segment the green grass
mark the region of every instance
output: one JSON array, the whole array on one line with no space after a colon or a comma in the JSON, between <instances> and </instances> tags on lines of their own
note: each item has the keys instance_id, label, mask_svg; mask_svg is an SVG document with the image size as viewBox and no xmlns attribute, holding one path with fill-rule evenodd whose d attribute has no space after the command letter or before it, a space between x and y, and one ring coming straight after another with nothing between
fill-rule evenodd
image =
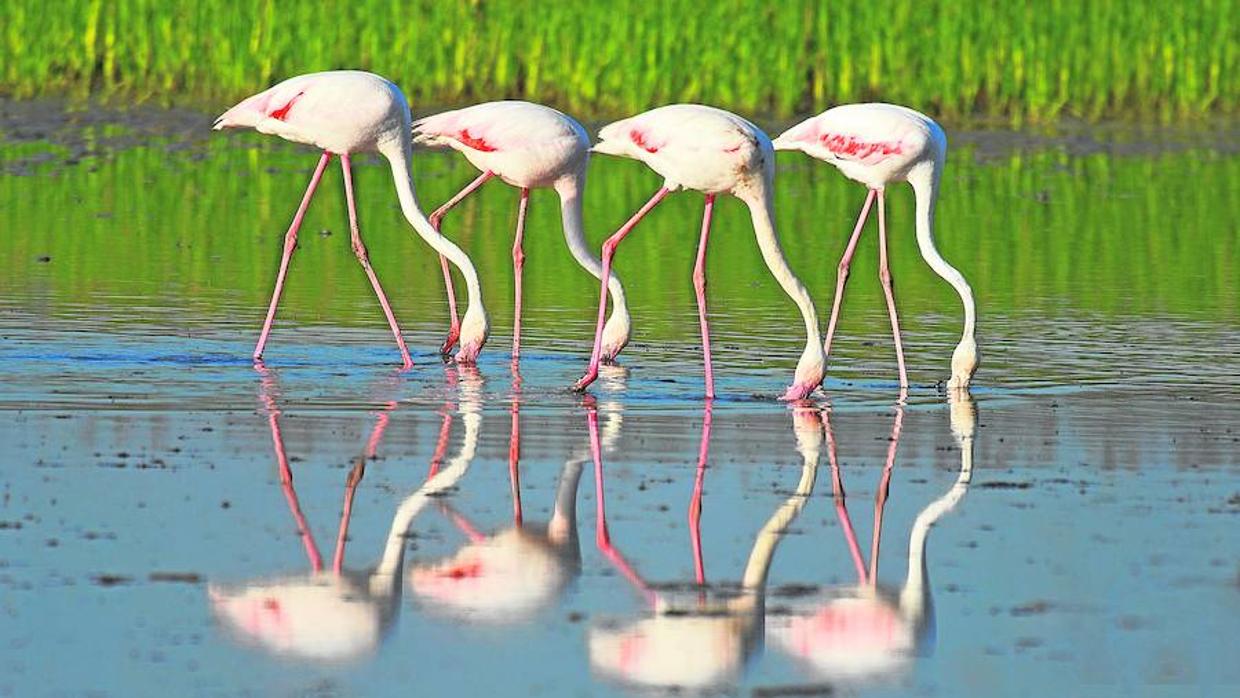
<instances>
[{"instance_id":1,"label":"green grass","mask_svg":"<svg viewBox=\"0 0 1240 698\"><path fill-rule=\"evenodd\" d=\"M908 104L950 121L974 117L1043 122L1061 117L1172 120L1236 113L1240 86L1236 11L1233 0L1047 0L987 3L911 0L745 2L737 0L526 2L353 0L349 2L110 0L7 0L0 9L0 92L17 97L64 95L223 107L284 77L317 70L358 67L385 74L403 87L417 108L516 97L553 104L585 118L620 115L675 101L696 101L775 118L813 112L840 102L882 100Z\"/></svg>"}]
</instances>

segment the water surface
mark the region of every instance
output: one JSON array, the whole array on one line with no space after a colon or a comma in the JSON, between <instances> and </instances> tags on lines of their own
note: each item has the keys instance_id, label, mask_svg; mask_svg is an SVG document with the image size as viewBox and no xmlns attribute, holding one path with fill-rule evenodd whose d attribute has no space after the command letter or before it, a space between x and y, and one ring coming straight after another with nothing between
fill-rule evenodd
<instances>
[{"instance_id":1,"label":"water surface","mask_svg":"<svg viewBox=\"0 0 1240 698\"><path fill-rule=\"evenodd\" d=\"M971 281L979 298L982 365L971 400L951 402L939 389L960 324L955 294L919 261L911 233L911 194L892 192L892 256L913 390L900 406L871 232L858 252L827 387L804 406L775 403L800 353L793 308L762 266L741 205L721 204L707 268L719 399L704 405L690 271L702 199L677 194L622 245L617 264L633 304L635 341L586 397L565 391L584 368L597 285L574 265L560 240L554 196L536 192L530 209L522 368L514 378L506 354L512 302L509 242L516 192L493 183L444 226L478 262L495 332L476 372L442 364L435 353L445 320L436 262L403 224L383 166L358 167L362 231L418 364L406 373L348 243L337 172L330 172L307 221L263 370L249 363L287 223L315 155L252 135L206 138L201 114L68 114L5 102L0 185L0 439L5 455L0 512L1 695L256 695L489 694L600 695L662 690L761 695L1232 695L1240 679L1227 639L1240 617L1240 441L1235 147L1177 133L959 134L953 146L940 214L940 247ZM864 193L821 164L782 155L777 211L791 264L826 310L837 259ZM587 215L595 245L659 185L640 165L601 158L592 165ZM424 203L442 202L473 175L456 157L418 153L414 176Z\"/></svg>"}]
</instances>

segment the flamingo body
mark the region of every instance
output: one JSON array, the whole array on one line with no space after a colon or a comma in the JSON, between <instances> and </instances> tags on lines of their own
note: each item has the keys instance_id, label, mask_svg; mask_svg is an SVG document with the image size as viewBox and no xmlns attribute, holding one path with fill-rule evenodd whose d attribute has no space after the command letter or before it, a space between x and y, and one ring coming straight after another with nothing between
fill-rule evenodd
<instances>
[{"instance_id":1,"label":"flamingo body","mask_svg":"<svg viewBox=\"0 0 1240 698\"><path fill-rule=\"evenodd\" d=\"M595 152L627 157L641 161L666 179L668 190L689 189L711 194L747 192L755 186L755 181L773 174L774 154L771 141L761 129L739 116L717 108L691 104L678 104L661 107L605 126L599 133L600 142L593 148Z\"/></svg>"},{"instance_id":2,"label":"flamingo body","mask_svg":"<svg viewBox=\"0 0 1240 698\"><path fill-rule=\"evenodd\" d=\"M934 271L952 285L962 299L965 317L962 337L953 354L949 389L967 389L979 362L975 333L975 309L972 291L962 274L944 259L935 246L933 238L933 220L940 179L946 156L947 140L942 128L930 117L903 106L880 103L839 105L792 127L774 140L776 150L797 150L834 165L847 177L864 185L870 190L849 243L840 262L834 305L828 327L824 351L828 356L851 259L873 199L878 198L880 249L880 276L886 297L898 359L901 389L908 387L892 283L887 262L884 205L884 189L894 182L908 182L914 190L916 201L916 233L921 254Z\"/></svg>"},{"instance_id":3,"label":"flamingo body","mask_svg":"<svg viewBox=\"0 0 1240 698\"><path fill-rule=\"evenodd\" d=\"M520 280L524 257L521 244L528 191L533 188L553 188L561 198L563 232L570 251L579 265L597 278L601 277L601 263L589 249L585 239L582 208L590 146L588 133L576 120L552 108L524 101L499 101L485 103L422 118L413 124L414 143L424 146L458 151L483 175L432 215L433 223L492 175L522 191L522 205L518 217L517 241L514 246L514 272L517 279L513 358L519 354L521 292ZM615 277L609 281L609 290L615 306L605 329L604 359L611 360L628 344L630 333L630 320L622 284ZM450 276L445 274L450 303L454 305ZM455 340L451 332L444 348Z\"/></svg>"},{"instance_id":4,"label":"flamingo body","mask_svg":"<svg viewBox=\"0 0 1240 698\"><path fill-rule=\"evenodd\" d=\"M946 152L946 138L940 126L928 117L908 108L896 105L877 103L840 105L795 126L779 136L774 144L777 149L799 150L817 159L828 162L838 168L845 176L870 188L882 188L893 182L906 181L911 168L919 162L942 161Z\"/></svg>"},{"instance_id":5,"label":"flamingo body","mask_svg":"<svg viewBox=\"0 0 1240 698\"><path fill-rule=\"evenodd\" d=\"M377 151L381 143L396 137L402 119L410 119L408 105L398 87L380 76L361 71L334 71L293 77L244 100L216 119L214 129L250 127L263 134L275 135L289 141L310 145L335 154Z\"/></svg>"},{"instance_id":6,"label":"flamingo body","mask_svg":"<svg viewBox=\"0 0 1240 698\"><path fill-rule=\"evenodd\" d=\"M817 315L807 291L788 266L777 237L773 209L774 151L772 141L754 124L728 111L697 104L678 104L657 108L602 127L594 152L638 159L664 178L663 188L604 245L604 277L617 244L669 192L687 188L705 193L706 205L694 277L702 335L707 397L714 396L705 293L705 256L715 196L728 193L742 200L750 210L755 234L765 263L783 289L800 308L808 341L799 361L793 383L783 395L784 399L803 399L821 383L825 360L818 338ZM597 377L600 338L596 331L596 348L587 372L575 387L582 390ZM600 329L606 298L600 298Z\"/></svg>"},{"instance_id":7,"label":"flamingo body","mask_svg":"<svg viewBox=\"0 0 1240 698\"><path fill-rule=\"evenodd\" d=\"M425 117L413 123L414 143L431 147L450 148L461 153L480 171L490 171L512 186L525 188L552 187L563 177L576 175L587 166L590 139L584 128L572 118L551 108L523 101L497 101Z\"/></svg>"}]
</instances>

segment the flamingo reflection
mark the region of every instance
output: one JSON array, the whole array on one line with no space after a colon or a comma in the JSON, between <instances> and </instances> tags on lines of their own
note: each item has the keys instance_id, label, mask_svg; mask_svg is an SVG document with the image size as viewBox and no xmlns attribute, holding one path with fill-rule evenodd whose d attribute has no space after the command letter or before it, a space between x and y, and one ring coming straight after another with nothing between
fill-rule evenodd
<instances>
[{"instance_id":1,"label":"flamingo reflection","mask_svg":"<svg viewBox=\"0 0 1240 698\"><path fill-rule=\"evenodd\" d=\"M577 497L584 464L590 457L589 448L584 445L570 456L561 469L550 520L546 525L531 524L524 519L520 487L520 376L514 372L513 396L510 409L509 472L513 508L512 525L496 533L484 534L462 514L444 501L440 506L468 540L457 552L446 559L411 566L409 588L433 612L460 616L472 622L505 623L524 620L550 604L580 572L581 555L578 536ZM604 439L605 447L612 448L619 437L621 416L619 403L607 403L609 414Z\"/></svg>"},{"instance_id":2,"label":"flamingo reflection","mask_svg":"<svg viewBox=\"0 0 1240 698\"><path fill-rule=\"evenodd\" d=\"M620 624L592 626L589 635L589 650L592 668L606 676L637 686L697 689L723 685L736 677L762 638L765 586L770 565L777 545L808 499L815 480L823 432L816 411L799 407L794 414L794 430L803 462L796 490L777 509L757 534L737 589L702 588L705 577L698 531L701 509L702 488L711 424L711 408L708 400L703 419L703 432L689 518L699 593L686 595L652 589L626 560L612 542L606 526L601 457L594 452L599 523L597 537L598 547L643 596L649 609L643 618ZM591 414L591 430L597 426Z\"/></svg>"},{"instance_id":3,"label":"flamingo reflection","mask_svg":"<svg viewBox=\"0 0 1240 698\"><path fill-rule=\"evenodd\" d=\"M767 618L768 632L775 644L805 662L815 674L830 681L859 682L893 676L908 668L917 653L927 648L933 636L933 601L925 555L928 533L938 520L957 506L966 493L971 477L976 414L972 398L965 394L953 396L951 407L952 430L961 450L961 464L955 481L945 493L925 507L916 518L910 532L907 575L899 590L878 585L878 555L882 516L903 417L903 406L897 406L890 445L876 500L874 531L868 567L864 562L847 512L834 439L826 410L823 414L837 515L846 538L858 580L855 585L825 589L792 612Z\"/></svg>"},{"instance_id":4,"label":"flamingo reflection","mask_svg":"<svg viewBox=\"0 0 1240 698\"><path fill-rule=\"evenodd\" d=\"M462 389L461 412L465 430L460 453L401 502L395 512L380 560L372 568L362 571L344 570L344 553L354 493L363 475L366 461L374 457L396 403L390 402L379 412L364 451L347 477L341 518L331 570L325 572L321 555L297 500L280 425L280 411L276 403L277 386L275 376L259 365L261 380L260 397L266 411L284 495L299 532L311 569L310 573L268 578L233 584L210 584L208 593L212 609L223 625L240 641L261 647L277 655L303 659L342 661L360 658L373 652L393 622L400 595L405 538L417 514L435 497L454 485L466 471L476 447L480 417L476 387Z\"/></svg>"}]
</instances>

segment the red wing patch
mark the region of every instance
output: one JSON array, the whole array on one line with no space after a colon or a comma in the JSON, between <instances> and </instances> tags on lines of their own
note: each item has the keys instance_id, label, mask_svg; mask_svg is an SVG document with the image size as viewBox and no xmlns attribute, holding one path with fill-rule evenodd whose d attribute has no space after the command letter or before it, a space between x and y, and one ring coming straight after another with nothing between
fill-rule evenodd
<instances>
[{"instance_id":1,"label":"red wing patch","mask_svg":"<svg viewBox=\"0 0 1240 698\"><path fill-rule=\"evenodd\" d=\"M869 142L857 140L854 136L838 134L825 133L820 136L822 146L839 157L871 162L878 162L887 156L902 153L902 148L900 142Z\"/></svg>"},{"instance_id":2,"label":"red wing patch","mask_svg":"<svg viewBox=\"0 0 1240 698\"><path fill-rule=\"evenodd\" d=\"M481 562L469 562L464 564L455 565L439 573L439 577L454 579L475 578L483 575L483 566Z\"/></svg>"},{"instance_id":3,"label":"red wing patch","mask_svg":"<svg viewBox=\"0 0 1240 698\"><path fill-rule=\"evenodd\" d=\"M488 143L485 139L471 135L470 131L467 127L459 133L456 138L461 143L473 149L484 152L492 152L497 149Z\"/></svg>"},{"instance_id":4,"label":"red wing patch","mask_svg":"<svg viewBox=\"0 0 1240 698\"><path fill-rule=\"evenodd\" d=\"M272 111L268 114L269 117L279 120L284 121L293 105L297 102L299 98L303 96L305 92L301 91L281 107Z\"/></svg>"},{"instance_id":5,"label":"red wing patch","mask_svg":"<svg viewBox=\"0 0 1240 698\"><path fill-rule=\"evenodd\" d=\"M640 131L636 129L632 129L629 134L634 144L650 153L654 153L659 150L659 146L650 144L646 139L644 134Z\"/></svg>"}]
</instances>

